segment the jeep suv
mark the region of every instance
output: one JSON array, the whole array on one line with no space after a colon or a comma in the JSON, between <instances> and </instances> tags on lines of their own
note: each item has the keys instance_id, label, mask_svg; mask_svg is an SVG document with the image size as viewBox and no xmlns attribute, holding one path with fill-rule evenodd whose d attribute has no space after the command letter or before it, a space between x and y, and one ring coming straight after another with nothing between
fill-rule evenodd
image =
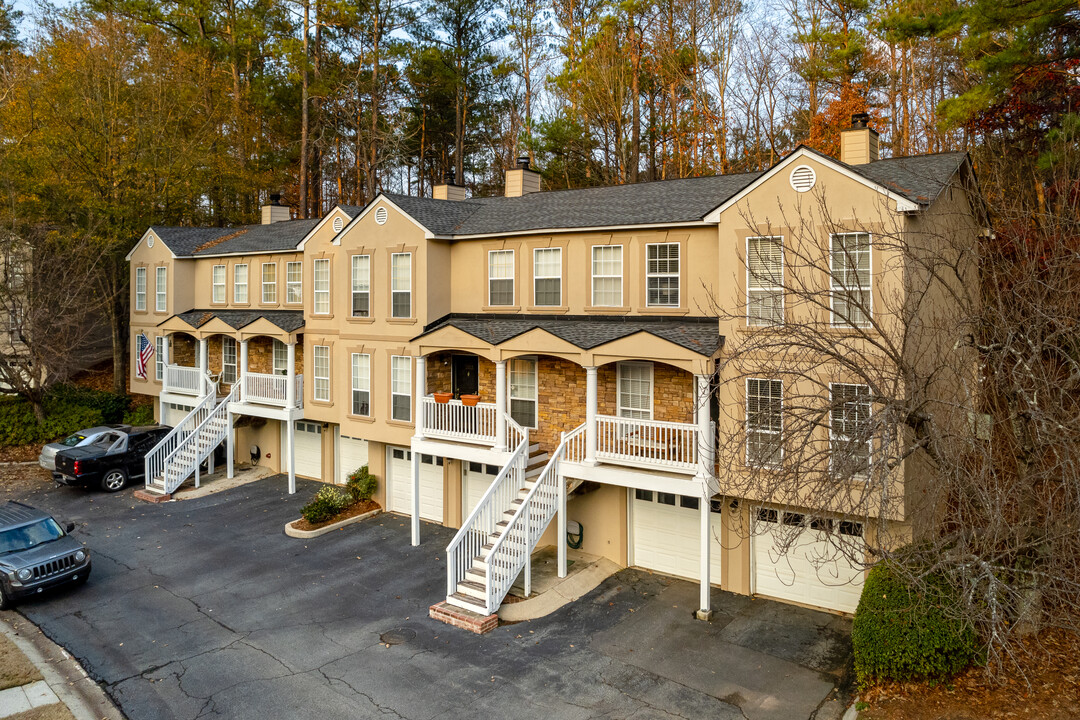
<instances>
[{"instance_id":1,"label":"jeep suv","mask_svg":"<svg viewBox=\"0 0 1080 720\"><path fill-rule=\"evenodd\" d=\"M42 592L46 589L66 584L81 584L88 578L91 568L89 550L69 534L75 529L71 522L64 528L47 513L18 502L10 501L0 506L0 609L8 609L18 600Z\"/></svg>"}]
</instances>

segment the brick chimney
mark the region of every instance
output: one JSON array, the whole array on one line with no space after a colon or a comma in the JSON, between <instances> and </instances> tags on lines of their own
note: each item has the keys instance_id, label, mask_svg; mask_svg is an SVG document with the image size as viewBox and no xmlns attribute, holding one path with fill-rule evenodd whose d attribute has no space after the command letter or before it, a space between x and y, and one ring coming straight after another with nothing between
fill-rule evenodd
<instances>
[{"instance_id":1,"label":"brick chimney","mask_svg":"<svg viewBox=\"0 0 1080 720\"><path fill-rule=\"evenodd\" d=\"M877 131L869 127L869 113L857 113L852 115L852 127L841 132L841 142L840 161L850 165L861 165L879 160L879 136Z\"/></svg>"},{"instance_id":2,"label":"brick chimney","mask_svg":"<svg viewBox=\"0 0 1080 720\"><path fill-rule=\"evenodd\" d=\"M462 201L466 199L466 190L463 186L455 185L455 172L449 169L444 175L444 183L433 186L433 198L441 200Z\"/></svg>"},{"instance_id":3,"label":"brick chimney","mask_svg":"<svg viewBox=\"0 0 1080 720\"><path fill-rule=\"evenodd\" d=\"M528 156L518 156L516 167L507 171L505 178L505 197L518 197L540 191L540 173L531 169Z\"/></svg>"},{"instance_id":4,"label":"brick chimney","mask_svg":"<svg viewBox=\"0 0 1080 720\"><path fill-rule=\"evenodd\" d=\"M281 197L280 193L270 193L270 203L262 206L261 223L265 225L283 221L287 221L291 219L291 210L288 206L282 205L280 201Z\"/></svg>"}]
</instances>

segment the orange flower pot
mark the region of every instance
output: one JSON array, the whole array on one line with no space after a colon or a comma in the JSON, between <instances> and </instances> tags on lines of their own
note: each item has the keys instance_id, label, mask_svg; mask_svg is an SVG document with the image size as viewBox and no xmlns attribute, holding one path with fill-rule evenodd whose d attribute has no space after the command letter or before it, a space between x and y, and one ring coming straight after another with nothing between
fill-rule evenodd
<instances>
[{"instance_id":1,"label":"orange flower pot","mask_svg":"<svg viewBox=\"0 0 1080 720\"><path fill-rule=\"evenodd\" d=\"M434 392L433 395L434 398L437 403L444 404L448 403L453 397L453 393L449 392Z\"/></svg>"},{"instance_id":2,"label":"orange flower pot","mask_svg":"<svg viewBox=\"0 0 1080 720\"><path fill-rule=\"evenodd\" d=\"M460 396L462 404L469 407L476 406L480 400L480 396L472 394L464 394Z\"/></svg>"}]
</instances>

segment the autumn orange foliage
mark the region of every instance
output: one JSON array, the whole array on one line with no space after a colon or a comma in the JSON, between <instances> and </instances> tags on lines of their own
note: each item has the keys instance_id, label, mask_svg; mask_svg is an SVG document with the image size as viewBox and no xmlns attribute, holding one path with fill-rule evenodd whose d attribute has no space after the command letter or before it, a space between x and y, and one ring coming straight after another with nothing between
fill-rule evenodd
<instances>
[{"instance_id":1,"label":"autumn orange foliage","mask_svg":"<svg viewBox=\"0 0 1080 720\"><path fill-rule=\"evenodd\" d=\"M883 120L878 111L869 105L867 98L867 89L862 84L846 84L841 87L839 96L832 100L823 111L811 119L809 134L806 144L831 157L840 157L840 133L850 127L852 115L858 113L869 113L871 118L870 127L881 127Z\"/></svg>"}]
</instances>

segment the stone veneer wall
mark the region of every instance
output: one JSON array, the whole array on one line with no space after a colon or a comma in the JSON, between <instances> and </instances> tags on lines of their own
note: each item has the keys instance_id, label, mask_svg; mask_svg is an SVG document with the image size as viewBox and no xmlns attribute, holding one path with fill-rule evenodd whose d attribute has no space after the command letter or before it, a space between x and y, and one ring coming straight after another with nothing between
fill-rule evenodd
<instances>
[{"instance_id":1,"label":"stone veneer wall","mask_svg":"<svg viewBox=\"0 0 1080 720\"><path fill-rule=\"evenodd\" d=\"M171 364L182 366L192 367L196 366L196 357L197 341L190 335L173 333L169 338L170 342Z\"/></svg>"},{"instance_id":2,"label":"stone veneer wall","mask_svg":"<svg viewBox=\"0 0 1080 720\"><path fill-rule=\"evenodd\" d=\"M248 340L248 371L256 373L273 373L273 339L265 336L258 336ZM197 366L197 341L189 335L173 334L170 338L172 364L191 367ZM210 375L220 374L222 367L222 335L213 335L208 340L208 358ZM299 376L303 371L303 342L301 336L295 347L295 371ZM244 370L240 365L240 349L238 340L237 349L237 376Z\"/></svg>"},{"instance_id":3,"label":"stone veneer wall","mask_svg":"<svg viewBox=\"0 0 1080 720\"><path fill-rule=\"evenodd\" d=\"M452 390L452 366L451 357L453 353L446 352L432 354L426 358L426 390L428 394L435 392L448 392ZM495 364L484 358L478 358L478 392L482 402L495 403Z\"/></svg>"}]
</instances>

